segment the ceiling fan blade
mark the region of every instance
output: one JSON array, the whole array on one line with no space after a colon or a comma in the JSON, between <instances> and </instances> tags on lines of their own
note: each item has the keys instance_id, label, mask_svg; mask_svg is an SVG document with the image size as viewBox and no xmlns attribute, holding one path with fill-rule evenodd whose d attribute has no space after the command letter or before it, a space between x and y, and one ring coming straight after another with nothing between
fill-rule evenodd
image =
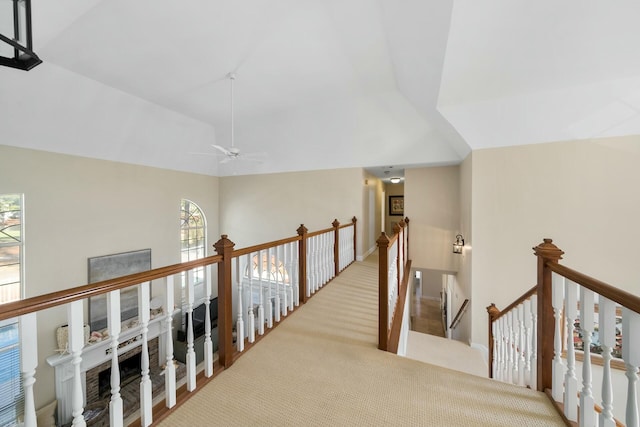
<instances>
[{"instance_id":1,"label":"ceiling fan blade","mask_svg":"<svg viewBox=\"0 0 640 427\"><path fill-rule=\"evenodd\" d=\"M225 164L230 162L233 158L231 157L226 157L219 162L221 164Z\"/></svg>"},{"instance_id":2,"label":"ceiling fan blade","mask_svg":"<svg viewBox=\"0 0 640 427\"><path fill-rule=\"evenodd\" d=\"M215 144L211 144L212 147L215 148L224 154L227 155L231 154L231 152L226 148Z\"/></svg>"}]
</instances>

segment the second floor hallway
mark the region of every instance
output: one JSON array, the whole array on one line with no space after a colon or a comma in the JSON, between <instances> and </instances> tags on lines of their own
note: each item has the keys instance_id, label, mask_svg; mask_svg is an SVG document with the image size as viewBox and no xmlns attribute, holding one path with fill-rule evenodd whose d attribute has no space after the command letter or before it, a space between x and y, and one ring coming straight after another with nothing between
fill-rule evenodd
<instances>
[{"instance_id":1,"label":"second floor hallway","mask_svg":"<svg viewBox=\"0 0 640 427\"><path fill-rule=\"evenodd\" d=\"M357 426L393 425L414 426L564 426L548 398L542 393L408 359L377 349L378 303L377 282L378 266L373 257L363 262L355 262L238 359L235 363L197 391L188 401L176 408L157 425L166 426L246 426L250 425L271 426Z\"/></svg>"}]
</instances>

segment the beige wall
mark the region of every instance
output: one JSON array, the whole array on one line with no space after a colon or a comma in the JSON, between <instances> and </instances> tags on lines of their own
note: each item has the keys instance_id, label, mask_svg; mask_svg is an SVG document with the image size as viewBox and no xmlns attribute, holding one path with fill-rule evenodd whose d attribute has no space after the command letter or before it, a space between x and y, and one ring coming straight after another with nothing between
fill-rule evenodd
<instances>
[{"instance_id":1,"label":"beige wall","mask_svg":"<svg viewBox=\"0 0 640 427\"><path fill-rule=\"evenodd\" d=\"M349 222L354 215L358 218L358 255L362 254L362 232L364 225L362 220L363 194L364 183L362 169L357 168L317 171L229 177L221 178L220 191L220 230L236 243L236 249L296 235L296 230L302 222L310 232L331 227L331 223L336 219L342 224Z\"/></svg>"},{"instance_id":2,"label":"beige wall","mask_svg":"<svg viewBox=\"0 0 640 427\"><path fill-rule=\"evenodd\" d=\"M635 294L640 293L638 268L640 232L637 221L640 216L640 167L640 137L621 138L480 150L473 152L472 185L473 269L473 322L472 341L487 345L487 317L485 307L493 301L501 309L534 285L536 280L536 261L530 249L549 236L566 253L562 262L566 265Z\"/></svg>"},{"instance_id":3,"label":"beige wall","mask_svg":"<svg viewBox=\"0 0 640 427\"><path fill-rule=\"evenodd\" d=\"M405 215L400 216L396 215L390 215L389 204L389 196L404 196L405 192L404 188L404 184L402 181L401 183L395 184L389 183L383 184L385 195L386 200L385 201L385 233L389 236L393 236L393 224L397 223L402 220L406 217L406 204L405 207Z\"/></svg>"},{"instance_id":4,"label":"beige wall","mask_svg":"<svg viewBox=\"0 0 640 427\"><path fill-rule=\"evenodd\" d=\"M459 309L465 298L470 298L470 304L467 310L457 328L453 332L453 337L468 344L471 339L473 305L472 303L476 297L471 281L472 275L473 233L472 226L472 185L473 153L470 153L462 163L459 168L460 174L460 227L459 231L465 240L465 244L462 254L457 256L459 263L459 270L456 276L456 282L464 296L458 306L454 307L455 313Z\"/></svg>"},{"instance_id":5,"label":"beige wall","mask_svg":"<svg viewBox=\"0 0 640 427\"><path fill-rule=\"evenodd\" d=\"M218 235L218 178L31 150L0 146L2 165L0 172L0 193L25 193L25 272L26 296L32 296L87 284L87 258L95 256L147 248L152 248L152 266L156 267L180 262L179 221L180 199L187 198L197 203L207 215L209 235L209 249ZM55 328L66 323L66 310L52 309L42 313L38 319L39 364L37 370L36 394L38 407L54 398L53 373L44 359L55 352Z\"/></svg>"},{"instance_id":6,"label":"beige wall","mask_svg":"<svg viewBox=\"0 0 640 427\"><path fill-rule=\"evenodd\" d=\"M404 190L405 200L405 215L410 219L410 257L413 261L413 266L417 268L452 271L458 271L459 256L452 254L452 244L460 226L460 203L459 166L454 166L406 169Z\"/></svg>"},{"instance_id":7,"label":"beige wall","mask_svg":"<svg viewBox=\"0 0 640 427\"><path fill-rule=\"evenodd\" d=\"M363 236L363 257L374 251L377 247L376 241L380 234L382 221L383 222L381 205L384 189L384 183L378 178L363 170L365 185L363 189L363 220L361 224ZM373 203L373 216L370 215L370 203Z\"/></svg>"}]
</instances>

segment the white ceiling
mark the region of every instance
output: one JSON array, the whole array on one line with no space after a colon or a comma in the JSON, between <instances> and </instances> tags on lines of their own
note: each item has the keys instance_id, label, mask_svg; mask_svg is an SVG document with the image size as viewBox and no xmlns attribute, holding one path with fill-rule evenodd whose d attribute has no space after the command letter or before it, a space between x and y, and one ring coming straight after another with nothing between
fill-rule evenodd
<instances>
[{"instance_id":1,"label":"white ceiling","mask_svg":"<svg viewBox=\"0 0 640 427\"><path fill-rule=\"evenodd\" d=\"M165 0L59 0L47 2L33 0L34 49L45 62L29 72L0 67L0 113L2 117L2 144L59 152L220 176L345 167L365 167L377 172L387 166L403 167L459 163L472 149L639 133L640 126L640 28L637 24L640 6L635 0L599 1L430 0L251 0L242 1L196 0L188 3ZM209 144L230 145L230 96L227 72L235 71L235 144L244 152L265 152L265 162L236 161L220 165L216 157L192 153L213 151Z\"/></svg>"}]
</instances>

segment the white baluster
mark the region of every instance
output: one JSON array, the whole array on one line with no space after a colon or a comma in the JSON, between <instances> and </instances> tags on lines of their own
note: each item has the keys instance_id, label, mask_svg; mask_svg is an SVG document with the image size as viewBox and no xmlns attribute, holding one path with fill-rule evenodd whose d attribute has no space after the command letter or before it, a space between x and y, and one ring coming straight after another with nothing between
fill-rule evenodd
<instances>
[{"instance_id":1,"label":"white baluster","mask_svg":"<svg viewBox=\"0 0 640 427\"><path fill-rule=\"evenodd\" d=\"M149 369L148 332L148 325L150 318L150 295L149 282L144 282L138 286L138 317L141 328L142 339L141 340L141 370L140 393L140 422L143 427L149 426L153 422L152 415L153 404L152 399L152 384L149 373Z\"/></svg>"},{"instance_id":2,"label":"white baluster","mask_svg":"<svg viewBox=\"0 0 640 427\"><path fill-rule=\"evenodd\" d=\"M20 316L18 328L19 332L20 355L24 397L24 427L36 427L36 415L34 395L35 374L38 362L37 337L37 323L36 312ZM69 348L72 355L78 349L75 341L74 346ZM80 317L82 314L82 301L79 301L80 313ZM82 400L80 400L80 412L82 415ZM78 369L77 376L79 385L79 380L80 374ZM80 324L82 329L82 317L80 318ZM80 398L82 392L80 387ZM81 352L82 346L79 347ZM71 327L69 324L69 331Z\"/></svg>"},{"instance_id":3,"label":"white baluster","mask_svg":"<svg viewBox=\"0 0 640 427\"><path fill-rule=\"evenodd\" d=\"M307 257L306 261L307 267L306 274L307 272L307 277L305 281L306 285L306 290L305 288L307 298L311 296L312 280L313 275L312 270L312 248L313 238L307 238Z\"/></svg>"},{"instance_id":4,"label":"white baluster","mask_svg":"<svg viewBox=\"0 0 640 427\"><path fill-rule=\"evenodd\" d=\"M255 319L253 297L253 272L252 255L248 254L246 257L246 261L248 273L249 287L249 296L248 319L248 339L251 344L255 341Z\"/></svg>"},{"instance_id":5,"label":"white baluster","mask_svg":"<svg viewBox=\"0 0 640 427\"><path fill-rule=\"evenodd\" d=\"M286 316L288 312L290 297L289 299L288 292L287 281L289 276L288 275L288 252L288 244L286 244L280 248L282 248L283 260L282 266L283 270L281 274L282 290L283 299L282 304L282 315Z\"/></svg>"},{"instance_id":6,"label":"white baluster","mask_svg":"<svg viewBox=\"0 0 640 427\"><path fill-rule=\"evenodd\" d=\"M537 318L537 295L532 295L531 300L531 311L532 323L531 344L532 344L531 351L531 362L530 364L531 368L530 385L532 390L537 390L537 329L538 325Z\"/></svg>"},{"instance_id":7,"label":"white baluster","mask_svg":"<svg viewBox=\"0 0 640 427\"><path fill-rule=\"evenodd\" d=\"M509 349L510 355L509 354L510 361L509 378L509 382L513 384L517 384L518 373L517 369L518 359L517 347L518 343L517 338L517 314L515 310L511 310L508 314L508 320L510 324L510 345Z\"/></svg>"},{"instance_id":8,"label":"white baluster","mask_svg":"<svg viewBox=\"0 0 640 427\"><path fill-rule=\"evenodd\" d=\"M204 372L207 379L213 375L213 345L211 335L211 324L210 311L212 284L211 263L205 266L205 289L206 301L205 299L206 311L205 336L204 347Z\"/></svg>"},{"instance_id":9,"label":"white baluster","mask_svg":"<svg viewBox=\"0 0 640 427\"><path fill-rule=\"evenodd\" d=\"M273 328L273 309L271 281L271 250L269 247L267 250L267 258L266 269L267 267L266 276L266 289L267 297L266 306L267 328Z\"/></svg>"},{"instance_id":10,"label":"white baluster","mask_svg":"<svg viewBox=\"0 0 640 427\"><path fill-rule=\"evenodd\" d=\"M244 342L245 338L244 327L244 321L243 319L244 313L242 301L244 296L243 293L243 281L240 275L240 257L235 257L235 264L236 267L235 271L236 281L238 292L238 307L236 329L236 338L237 350L241 353L244 349Z\"/></svg>"},{"instance_id":11,"label":"white baluster","mask_svg":"<svg viewBox=\"0 0 640 427\"><path fill-rule=\"evenodd\" d=\"M264 315L264 302L263 279L263 266L262 253L261 249L258 253L258 262L259 284L259 293L258 322L258 331L259 335L263 335L264 333L265 318Z\"/></svg>"},{"instance_id":12,"label":"white baluster","mask_svg":"<svg viewBox=\"0 0 640 427\"><path fill-rule=\"evenodd\" d=\"M577 421L577 379L575 375L574 323L577 316L577 285L573 282L569 280L565 280L565 309L567 333L566 349L567 369L565 376L564 407L565 416L571 421Z\"/></svg>"},{"instance_id":13,"label":"white baluster","mask_svg":"<svg viewBox=\"0 0 640 427\"><path fill-rule=\"evenodd\" d=\"M120 375L118 359L118 340L121 330L120 305L120 291L116 290L107 293L107 312L108 330L111 341L110 345L111 355L111 399L109 404L110 426L122 427L123 423L123 402L120 393Z\"/></svg>"},{"instance_id":14,"label":"white baluster","mask_svg":"<svg viewBox=\"0 0 640 427\"><path fill-rule=\"evenodd\" d=\"M500 335L499 344L499 362L498 369L499 375L498 379L501 381L505 381L506 357L506 316L503 316L498 319Z\"/></svg>"},{"instance_id":15,"label":"white baluster","mask_svg":"<svg viewBox=\"0 0 640 427\"><path fill-rule=\"evenodd\" d=\"M187 304L187 317L188 321L187 336L186 366L187 390L191 392L196 389L196 360L194 348L194 325L193 320L194 292L194 271L190 269L187 273L186 300Z\"/></svg>"},{"instance_id":16,"label":"white baluster","mask_svg":"<svg viewBox=\"0 0 640 427\"><path fill-rule=\"evenodd\" d=\"M83 316L84 310L82 301L74 301L67 306L68 330L68 339L69 351L74 359L72 361L74 370L73 381L72 413L73 417L73 426L85 426L86 424L83 415L83 402L84 404L82 381L80 366L82 361L81 355L84 344L84 323Z\"/></svg>"},{"instance_id":17,"label":"white baluster","mask_svg":"<svg viewBox=\"0 0 640 427\"><path fill-rule=\"evenodd\" d=\"M612 375L611 368L612 350L616 343L616 307L614 302L602 296L599 296L598 308L599 316L598 322L599 324L599 340L602 348L603 368L602 391L602 410L599 416L599 421L600 427L615 427L616 423L613 414L613 404Z\"/></svg>"},{"instance_id":18,"label":"white baluster","mask_svg":"<svg viewBox=\"0 0 640 427\"><path fill-rule=\"evenodd\" d=\"M638 400L636 386L638 379L638 366L640 366L640 314L623 307L622 316L622 356L625 363L628 382L626 409L626 416L625 420L628 427L637 427L640 425L638 411Z\"/></svg>"},{"instance_id":19,"label":"white baluster","mask_svg":"<svg viewBox=\"0 0 640 427\"><path fill-rule=\"evenodd\" d=\"M299 306L300 291L299 286L299 261L298 246L298 242L291 242L291 261L291 268L289 271L291 275L292 279L290 282L293 296L292 301L295 306ZM290 308L293 310L293 304Z\"/></svg>"},{"instance_id":20,"label":"white baluster","mask_svg":"<svg viewBox=\"0 0 640 427\"><path fill-rule=\"evenodd\" d=\"M523 386L525 385L525 377L524 373L525 367L525 339L524 314L524 307L522 303L517 306L518 332L517 330L518 346L518 385Z\"/></svg>"},{"instance_id":21,"label":"white baluster","mask_svg":"<svg viewBox=\"0 0 640 427\"><path fill-rule=\"evenodd\" d=\"M498 346L500 330L498 326L498 320L491 322L491 332L493 336L493 360L491 360L491 372L493 372L493 378L497 379L498 371L498 356L500 353Z\"/></svg>"},{"instance_id":22,"label":"white baluster","mask_svg":"<svg viewBox=\"0 0 640 427\"><path fill-rule=\"evenodd\" d=\"M270 287L273 286L275 290L274 301L274 311L275 321L278 322L281 320L281 311L280 302L281 304L279 289L279 257L278 253L279 251L279 247L275 247L274 250L275 266L270 268L275 268L274 275L274 283L270 284Z\"/></svg>"},{"instance_id":23,"label":"white baluster","mask_svg":"<svg viewBox=\"0 0 640 427\"><path fill-rule=\"evenodd\" d=\"M564 379L564 366L561 357L562 349L561 326L562 318L561 314L564 298L564 277L554 274L552 276L552 304L554 311L555 324L554 341L554 356L552 368L552 396L555 401L559 402L563 401L563 395L564 389L563 385Z\"/></svg>"},{"instance_id":24,"label":"white baluster","mask_svg":"<svg viewBox=\"0 0 640 427\"><path fill-rule=\"evenodd\" d=\"M594 293L588 289L580 286L580 326L582 331L583 347L584 354L582 370L583 387L580 393L580 425L592 427L596 425L597 420L594 405L594 400L592 392L592 374L590 349L592 340L592 335L594 324Z\"/></svg>"},{"instance_id":25,"label":"white baluster","mask_svg":"<svg viewBox=\"0 0 640 427\"><path fill-rule=\"evenodd\" d=\"M530 378L531 380L531 338L532 340L531 331L532 324L531 307L531 302L529 298L522 303L523 309L524 339L524 345L523 350L524 358L523 381L524 385L531 386Z\"/></svg>"},{"instance_id":26,"label":"white baluster","mask_svg":"<svg viewBox=\"0 0 640 427\"><path fill-rule=\"evenodd\" d=\"M165 380L165 403L167 408L172 408L176 403L176 371L173 356L172 320L172 316L174 309L174 276L167 276L165 279L166 316L165 321L165 339L166 361L164 374Z\"/></svg>"}]
</instances>

